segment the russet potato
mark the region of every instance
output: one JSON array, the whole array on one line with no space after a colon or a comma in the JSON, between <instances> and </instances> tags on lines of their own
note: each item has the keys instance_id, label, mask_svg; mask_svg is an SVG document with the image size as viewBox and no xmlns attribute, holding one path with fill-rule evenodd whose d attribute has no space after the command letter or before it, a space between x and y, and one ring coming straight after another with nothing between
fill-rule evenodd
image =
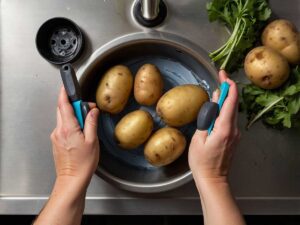
<instances>
[{"instance_id":1,"label":"russet potato","mask_svg":"<svg viewBox=\"0 0 300 225\"><path fill-rule=\"evenodd\" d=\"M295 26L289 20L279 19L274 21L267 25L262 34L262 41L263 45L271 48L278 51L287 59L289 63L294 64L298 64L300 61L300 39L299 34Z\"/></svg>"},{"instance_id":2,"label":"russet potato","mask_svg":"<svg viewBox=\"0 0 300 225\"><path fill-rule=\"evenodd\" d=\"M250 81L256 85L264 89L272 89L277 88L280 86L288 79L290 70L289 65L286 59L277 51L265 46L262 46L255 48L248 53L245 59L244 68L246 74Z\"/></svg>"},{"instance_id":3,"label":"russet potato","mask_svg":"<svg viewBox=\"0 0 300 225\"><path fill-rule=\"evenodd\" d=\"M184 152L186 145L186 140L183 134L177 129L168 127L165 127L160 129L153 134L148 141L145 146L144 153L145 157L149 163L155 166L165 166L173 162Z\"/></svg>"},{"instance_id":4,"label":"russet potato","mask_svg":"<svg viewBox=\"0 0 300 225\"><path fill-rule=\"evenodd\" d=\"M158 101L156 109L157 113L167 125L177 127L185 125L195 120L196 120L199 111L201 107L209 98L207 92L203 88L198 85L188 84L185 85L177 86L171 89L162 96Z\"/></svg>"},{"instance_id":5,"label":"russet potato","mask_svg":"<svg viewBox=\"0 0 300 225\"><path fill-rule=\"evenodd\" d=\"M102 110L114 114L121 112L124 108L127 102L133 87L133 77L130 71L127 66L121 65L116 65L108 70L103 76L99 83L96 93L96 98L97 106Z\"/></svg>"},{"instance_id":6,"label":"russet potato","mask_svg":"<svg viewBox=\"0 0 300 225\"><path fill-rule=\"evenodd\" d=\"M163 87L163 80L162 78L159 70L155 65L151 64L144 64L138 71L135 78L134 85L134 96L137 102L142 105L146 105L149 106L155 104L161 96L162 95Z\"/></svg>"},{"instance_id":7,"label":"russet potato","mask_svg":"<svg viewBox=\"0 0 300 225\"><path fill-rule=\"evenodd\" d=\"M136 148L145 142L151 134L152 133L153 125L153 121L152 116L148 112L141 110L137 110L132 112L131 112L124 116L118 123L115 128L115 137L118 143L122 148L127 149L131 149Z\"/></svg>"}]
</instances>

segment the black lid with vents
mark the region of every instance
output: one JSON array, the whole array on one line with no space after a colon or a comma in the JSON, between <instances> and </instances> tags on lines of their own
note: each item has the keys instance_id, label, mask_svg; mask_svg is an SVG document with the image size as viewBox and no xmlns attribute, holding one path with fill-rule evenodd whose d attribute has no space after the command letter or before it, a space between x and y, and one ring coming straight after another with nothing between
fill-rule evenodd
<instances>
[{"instance_id":1,"label":"black lid with vents","mask_svg":"<svg viewBox=\"0 0 300 225\"><path fill-rule=\"evenodd\" d=\"M82 51L84 43L84 38L82 33L79 27L72 21L66 18L57 17L48 20L40 27L37 33L36 38L36 46L41 56L51 63L59 65L75 61L78 58Z\"/></svg>"}]
</instances>

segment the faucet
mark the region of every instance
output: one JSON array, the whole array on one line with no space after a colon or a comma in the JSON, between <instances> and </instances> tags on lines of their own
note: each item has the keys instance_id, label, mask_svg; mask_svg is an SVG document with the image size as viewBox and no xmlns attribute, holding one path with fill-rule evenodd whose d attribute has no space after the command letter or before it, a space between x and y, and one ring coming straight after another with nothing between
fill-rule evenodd
<instances>
[{"instance_id":1,"label":"faucet","mask_svg":"<svg viewBox=\"0 0 300 225\"><path fill-rule=\"evenodd\" d=\"M153 20L158 17L159 11L160 0L140 0L141 4L141 9L142 17L147 20Z\"/></svg>"},{"instance_id":2,"label":"faucet","mask_svg":"<svg viewBox=\"0 0 300 225\"><path fill-rule=\"evenodd\" d=\"M158 25L162 23L165 18L167 14L167 8L163 0L137 0L135 5L134 8L134 15L137 21L142 25L148 27L153 27Z\"/></svg>"}]
</instances>

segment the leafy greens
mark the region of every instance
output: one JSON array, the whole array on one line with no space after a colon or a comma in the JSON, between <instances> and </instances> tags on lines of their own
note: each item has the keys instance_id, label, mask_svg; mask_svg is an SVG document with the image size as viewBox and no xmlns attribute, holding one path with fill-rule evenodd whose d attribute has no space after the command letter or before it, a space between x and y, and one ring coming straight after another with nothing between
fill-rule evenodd
<instances>
[{"instance_id":1,"label":"leafy greens","mask_svg":"<svg viewBox=\"0 0 300 225\"><path fill-rule=\"evenodd\" d=\"M292 70L289 80L281 87L275 90L268 90L262 89L252 84L248 84L243 87L242 93L243 103L242 107L247 111L249 122L246 128L248 128L255 122L260 118L267 124L275 127L282 128L286 127L287 128L296 127L300 127L300 66L298 66Z\"/></svg>"},{"instance_id":2,"label":"leafy greens","mask_svg":"<svg viewBox=\"0 0 300 225\"><path fill-rule=\"evenodd\" d=\"M243 60L248 49L252 47L258 38L260 30L264 26L264 22L271 16L271 10L268 5L267 0L213 0L207 3L207 9L210 22L218 21L227 26L231 34L231 35L225 44L213 52L209 55L212 60L220 64L220 69L224 69L230 72L232 72L242 67Z\"/></svg>"}]
</instances>

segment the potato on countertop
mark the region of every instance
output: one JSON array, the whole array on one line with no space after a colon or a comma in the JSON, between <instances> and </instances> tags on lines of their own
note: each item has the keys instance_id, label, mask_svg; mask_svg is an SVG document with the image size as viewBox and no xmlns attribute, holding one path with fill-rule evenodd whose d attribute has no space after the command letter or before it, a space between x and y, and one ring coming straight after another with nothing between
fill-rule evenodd
<instances>
[{"instance_id":1,"label":"potato on countertop","mask_svg":"<svg viewBox=\"0 0 300 225\"><path fill-rule=\"evenodd\" d=\"M145 146L144 153L145 157L149 163L155 166L164 166L169 164L176 160L183 152L186 146L186 140L183 134L178 130L174 128L167 127L160 129L154 133L148 141Z\"/></svg>"},{"instance_id":2,"label":"potato on countertop","mask_svg":"<svg viewBox=\"0 0 300 225\"><path fill-rule=\"evenodd\" d=\"M195 120L196 120L199 111L201 107L205 102L209 100L208 94L203 88L198 85L187 84L185 85L177 86L171 89L162 96L158 102L156 108L157 114L161 117L164 122L170 126L179 127L187 124Z\"/></svg>"},{"instance_id":3,"label":"potato on countertop","mask_svg":"<svg viewBox=\"0 0 300 225\"><path fill-rule=\"evenodd\" d=\"M272 89L277 88L280 86L288 79L290 70L289 65L286 59L277 51L265 46L261 46L251 50L247 55L245 59L244 67L247 77L256 85L262 88L267 89Z\"/></svg>"},{"instance_id":4,"label":"potato on countertop","mask_svg":"<svg viewBox=\"0 0 300 225\"><path fill-rule=\"evenodd\" d=\"M154 126L152 116L148 112L141 110L137 110L132 112L131 112L124 116L118 123L115 128L115 136L119 145L123 148L128 149L132 149L137 147L145 142L151 134Z\"/></svg>"},{"instance_id":5,"label":"potato on countertop","mask_svg":"<svg viewBox=\"0 0 300 225\"><path fill-rule=\"evenodd\" d=\"M149 106L155 104L161 96L162 95L163 87L163 80L162 78L159 70L155 65L151 64L145 64L139 69L136 75L134 83L134 95L137 102L142 105L146 105Z\"/></svg>"},{"instance_id":6,"label":"potato on countertop","mask_svg":"<svg viewBox=\"0 0 300 225\"><path fill-rule=\"evenodd\" d=\"M114 114L121 112L124 108L127 102L131 92L133 85L133 77L130 71L127 66L121 65L116 65L108 70L103 76L99 83L96 93L96 101L99 108L104 111Z\"/></svg>"},{"instance_id":7,"label":"potato on countertop","mask_svg":"<svg viewBox=\"0 0 300 225\"><path fill-rule=\"evenodd\" d=\"M298 32L295 26L289 20L279 19L274 21L267 25L262 34L262 42L264 46L267 46L278 51L287 59L290 64L296 64L300 63L300 37Z\"/></svg>"}]
</instances>

